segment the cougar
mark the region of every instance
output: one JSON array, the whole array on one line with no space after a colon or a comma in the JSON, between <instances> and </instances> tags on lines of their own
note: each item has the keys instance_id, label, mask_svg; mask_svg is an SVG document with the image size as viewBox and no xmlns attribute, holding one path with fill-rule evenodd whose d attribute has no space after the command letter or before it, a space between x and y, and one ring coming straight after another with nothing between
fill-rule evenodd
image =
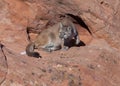
<instances>
[{"instance_id":1,"label":"cougar","mask_svg":"<svg viewBox=\"0 0 120 86\"><path fill-rule=\"evenodd\" d=\"M60 22L56 24L51 27L44 30L39 34L38 35L35 40L27 45L26 50L26 54L29 56L38 58L41 57L39 53L34 51L34 49L42 49L49 52L61 49L61 48L66 50L69 49L69 46L68 46L71 40L74 39L77 46L80 42L79 37L78 38L78 33L74 25L70 20L66 19L65 19Z\"/></svg>"}]
</instances>

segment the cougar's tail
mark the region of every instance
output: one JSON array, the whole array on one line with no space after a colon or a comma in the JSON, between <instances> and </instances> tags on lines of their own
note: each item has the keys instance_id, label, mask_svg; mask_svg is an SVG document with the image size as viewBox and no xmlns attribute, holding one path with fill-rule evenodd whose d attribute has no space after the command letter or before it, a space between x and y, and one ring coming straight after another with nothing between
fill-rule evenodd
<instances>
[{"instance_id":1,"label":"cougar's tail","mask_svg":"<svg viewBox=\"0 0 120 86\"><path fill-rule=\"evenodd\" d=\"M36 57L37 58L41 57L38 52L34 52L35 46L35 44L33 43L29 43L26 48L26 54L31 57Z\"/></svg>"}]
</instances>

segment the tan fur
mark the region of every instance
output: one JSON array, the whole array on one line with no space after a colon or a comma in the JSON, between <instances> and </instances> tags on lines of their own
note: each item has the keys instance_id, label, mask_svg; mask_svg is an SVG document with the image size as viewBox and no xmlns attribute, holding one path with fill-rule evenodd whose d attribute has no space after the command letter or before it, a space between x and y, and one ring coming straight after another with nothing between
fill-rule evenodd
<instances>
[{"instance_id":1,"label":"tan fur","mask_svg":"<svg viewBox=\"0 0 120 86\"><path fill-rule=\"evenodd\" d=\"M34 52L34 49L43 49L50 52L51 51L57 50L62 48L61 47L63 48L64 46L64 40L63 40L59 37L60 23L59 23L57 24L56 24L53 26L49 28L44 30L38 35L34 41L34 42L28 44L28 46L26 48L26 52L28 56L37 57L39 57L39 54L36 52ZM62 24L69 26L72 25L72 22L66 19L65 18L62 22L61 20Z\"/></svg>"}]
</instances>

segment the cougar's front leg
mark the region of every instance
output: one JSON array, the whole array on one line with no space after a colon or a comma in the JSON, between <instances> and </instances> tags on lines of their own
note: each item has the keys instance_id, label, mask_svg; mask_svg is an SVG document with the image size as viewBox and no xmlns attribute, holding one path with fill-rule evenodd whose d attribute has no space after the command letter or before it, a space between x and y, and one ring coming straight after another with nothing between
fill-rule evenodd
<instances>
[{"instance_id":1,"label":"cougar's front leg","mask_svg":"<svg viewBox=\"0 0 120 86\"><path fill-rule=\"evenodd\" d=\"M67 44L66 42L65 44L65 40L62 40L61 46L62 48L62 50L68 50L69 48Z\"/></svg>"},{"instance_id":2,"label":"cougar's front leg","mask_svg":"<svg viewBox=\"0 0 120 86\"><path fill-rule=\"evenodd\" d=\"M75 42L76 40L75 44L78 45L80 42L79 36L77 36L79 35L75 36Z\"/></svg>"}]
</instances>

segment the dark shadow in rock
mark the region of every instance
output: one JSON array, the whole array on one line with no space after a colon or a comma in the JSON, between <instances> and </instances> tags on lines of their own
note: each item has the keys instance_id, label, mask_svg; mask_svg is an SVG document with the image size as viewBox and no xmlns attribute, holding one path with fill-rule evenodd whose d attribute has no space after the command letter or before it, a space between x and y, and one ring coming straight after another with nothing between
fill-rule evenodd
<instances>
[{"instance_id":1,"label":"dark shadow in rock","mask_svg":"<svg viewBox=\"0 0 120 86\"><path fill-rule=\"evenodd\" d=\"M77 42L73 39L74 40L71 40L68 46L71 47L75 46L78 47L82 46L86 46L86 44L82 41L80 39L80 43L76 45L75 42Z\"/></svg>"},{"instance_id":2,"label":"dark shadow in rock","mask_svg":"<svg viewBox=\"0 0 120 86\"><path fill-rule=\"evenodd\" d=\"M6 76L8 72L8 69L7 58L5 54L3 49L4 47L4 46L1 42L0 45L0 86L1 86L2 82L3 84L6 79Z\"/></svg>"},{"instance_id":3,"label":"dark shadow in rock","mask_svg":"<svg viewBox=\"0 0 120 86\"><path fill-rule=\"evenodd\" d=\"M4 46L4 45L0 43L0 48L3 48Z\"/></svg>"},{"instance_id":4,"label":"dark shadow in rock","mask_svg":"<svg viewBox=\"0 0 120 86\"><path fill-rule=\"evenodd\" d=\"M79 47L82 46L86 46L86 45L83 41L79 41L81 42L77 45L75 45Z\"/></svg>"}]
</instances>

